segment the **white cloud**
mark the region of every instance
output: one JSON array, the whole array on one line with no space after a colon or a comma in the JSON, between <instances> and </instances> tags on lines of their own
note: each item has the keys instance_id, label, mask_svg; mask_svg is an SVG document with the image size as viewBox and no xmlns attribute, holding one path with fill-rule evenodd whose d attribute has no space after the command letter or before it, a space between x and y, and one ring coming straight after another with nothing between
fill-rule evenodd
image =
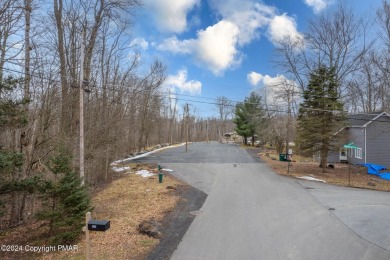
<instances>
[{"instance_id":1,"label":"white cloud","mask_svg":"<svg viewBox=\"0 0 390 260\"><path fill-rule=\"evenodd\" d=\"M251 42L251 41L260 37L260 29L264 27L270 22L271 18L275 15L276 9L272 7L252 1L248 0L241 1L233 0L211 0L211 5L216 11L220 15L226 20L231 22L235 24L239 29L239 44L244 45Z\"/></svg>"},{"instance_id":2,"label":"white cloud","mask_svg":"<svg viewBox=\"0 0 390 260\"><path fill-rule=\"evenodd\" d=\"M222 20L216 24L205 29L198 31L196 39L178 40L176 36L166 39L159 45L157 47L158 50L168 51L175 54L193 54L195 58L201 65L205 65L216 75L220 75L225 70L239 64L240 60L239 52L236 47L238 40L238 35L239 31L236 25L228 21Z\"/></svg>"},{"instance_id":3,"label":"white cloud","mask_svg":"<svg viewBox=\"0 0 390 260\"><path fill-rule=\"evenodd\" d=\"M170 90L176 89L183 93L183 92L192 94L201 94L202 83L198 81L194 80L191 80L187 81L187 69L183 69L179 71L177 75L169 75L164 83L165 88L172 89Z\"/></svg>"},{"instance_id":4,"label":"white cloud","mask_svg":"<svg viewBox=\"0 0 390 260\"><path fill-rule=\"evenodd\" d=\"M295 20L291 17L290 17L286 14L284 14L279 16L275 16L272 20L268 28L268 37L273 43L277 45L278 43L288 37L294 41L303 39L303 35L297 31L297 26Z\"/></svg>"},{"instance_id":5,"label":"white cloud","mask_svg":"<svg viewBox=\"0 0 390 260\"><path fill-rule=\"evenodd\" d=\"M292 81L288 80L285 76L281 75L277 75L276 77L272 77L268 75L265 75L262 80L263 83L265 87L267 87L272 88L275 92L279 92L286 88L287 84L291 84Z\"/></svg>"},{"instance_id":6,"label":"white cloud","mask_svg":"<svg viewBox=\"0 0 390 260\"><path fill-rule=\"evenodd\" d=\"M240 65L242 60L243 55L240 51L241 48L255 40L260 38L261 32L268 27L267 37L275 44L284 37L288 36L301 39L302 35L297 30L295 20L286 14L278 16L276 8L259 3L253 0L209 0L209 4L219 17L220 20L215 24L197 32L197 36L193 38L180 40L175 36L165 39L155 47L161 51L168 51L175 54L181 54L192 55L199 66L205 67L211 71L216 75L221 75L228 69L232 69ZM158 3L163 0L157 0Z\"/></svg>"},{"instance_id":7,"label":"white cloud","mask_svg":"<svg viewBox=\"0 0 390 260\"><path fill-rule=\"evenodd\" d=\"M248 74L247 73L247 78L249 82L252 86L257 86L260 81L262 80L263 76L262 74L261 74L253 71Z\"/></svg>"},{"instance_id":8,"label":"white cloud","mask_svg":"<svg viewBox=\"0 0 390 260\"><path fill-rule=\"evenodd\" d=\"M146 8L150 9L155 20L156 26L162 31L177 33L181 33L187 29L187 15L189 11L199 4L200 0L143 0Z\"/></svg>"},{"instance_id":9,"label":"white cloud","mask_svg":"<svg viewBox=\"0 0 390 260\"><path fill-rule=\"evenodd\" d=\"M278 75L274 77L267 75L263 75L259 73L253 71L247 74L247 79L252 86L257 86L263 89L265 96L266 101L271 102L284 101L283 93L284 93L288 90L295 92L299 91L297 84L293 81L288 79L283 75Z\"/></svg>"},{"instance_id":10,"label":"white cloud","mask_svg":"<svg viewBox=\"0 0 390 260\"><path fill-rule=\"evenodd\" d=\"M285 76L281 75L277 75L276 77L272 77L268 75L263 75L260 73L256 73L258 72L251 71L251 72L247 74L247 79L252 86L263 86L267 87L276 88L280 85L287 80Z\"/></svg>"},{"instance_id":11,"label":"white cloud","mask_svg":"<svg viewBox=\"0 0 390 260\"><path fill-rule=\"evenodd\" d=\"M329 5L331 1L327 0L304 0L305 3L309 6L313 8L314 13L316 13L316 14L320 12L324 9Z\"/></svg>"},{"instance_id":12,"label":"white cloud","mask_svg":"<svg viewBox=\"0 0 390 260\"><path fill-rule=\"evenodd\" d=\"M195 42L193 39L180 41L176 36L174 36L163 40L161 44L157 45L157 49L161 51L168 51L175 54L189 54L193 52Z\"/></svg>"},{"instance_id":13,"label":"white cloud","mask_svg":"<svg viewBox=\"0 0 390 260\"><path fill-rule=\"evenodd\" d=\"M143 50L147 50L149 46L149 43L143 38L138 37L136 38L132 41L131 40L130 46L134 46L142 48Z\"/></svg>"},{"instance_id":14,"label":"white cloud","mask_svg":"<svg viewBox=\"0 0 390 260\"><path fill-rule=\"evenodd\" d=\"M196 53L197 59L208 66L214 74L218 75L228 68L233 66L240 62L238 51L236 47L238 40L238 36L239 30L236 25L230 22L222 20L218 23L214 25L207 28L206 30L198 32L198 38L195 51Z\"/></svg>"}]
</instances>

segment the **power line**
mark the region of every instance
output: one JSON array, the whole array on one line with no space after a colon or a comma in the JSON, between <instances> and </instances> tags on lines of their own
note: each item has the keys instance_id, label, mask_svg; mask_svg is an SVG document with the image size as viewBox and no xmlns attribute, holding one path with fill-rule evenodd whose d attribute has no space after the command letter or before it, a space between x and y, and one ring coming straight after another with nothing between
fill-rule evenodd
<instances>
[{"instance_id":1,"label":"power line","mask_svg":"<svg viewBox=\"0 0 390 260\"><path fill-rule=\"evenodd\" d=\"M186 97L208 100L220 101L219 100L218 98L203 97L199 97L192 95L190 95L175 93L164 91L160 91L161 94L166 95L170 95ZM106 87L102 86L90 86L92 90L93 88L103 90L103 89L113 91L120 92L124 90L122 89L112 88L114 87L124 87L124 85L107 84L107 85ZM31 73L30 76L33 77L47 80L50 82L54 82L61 83L59 80L55 79L46 78L40 75L36 75ZM131 91L127 89L125 90L127 93L136 92L151 92L154 90L146 90L140 89ZM18 71L13 69L5 68L3 69L5 70L24 75L24 72ZM215 105L216 103L205 102L192 100L186 100L184 101L189 101L206 104L213 104ZM250 102L246 102L233 100L227 100L233 103L244 103L251 104ZM70 77L65 77L69 80L73 79ZM71 86L69 87L77 88L79 87L76 87ZM173 99L177 99L178 98L170 97ZM107 86L111 86L111 88L107 87Z\"/></svg>"},{"instance_id":2,"label":"power line","mask_svg":"<svg viewBox=\"0 0 390 260\"><path fill-rule=\"evenodd\" d=\"M163 91L159 91L159 93L153 93L150 95L157 97L165 97L173 99L179 101L183 101L202 104L215 105L219 104L216 102L210 102L191 99L187 99L190 98L219 101L219 99L217 98L203 97L199 97L191 95L182 94ZM151 92L154 90L147 90L141 89L137 90L123 89L117 89L112 87L118 87L122 88L126 86L124 85L106 84L111 87L95 86L91 87L93 88L102 90L104 89L112 91L129 93L140 92ZM245 101L227 100L235 104L224 104L227 106L234 107L237 103L248 104L256 105L258 103L246 102ZM31 77L48 80L50 83L55 82L60 83L60 81L56 79L52 79L44 77L40 75L30 74ZM330 112L340 112L342 111L336 110L319 109L311 108L301 108L309 111ZM264 110L268 112L281 113L287 113L287 110L276 109L264 108ZM5 70L11 72L22 74L24 75L24 72L19 71L7 68L2 68ZM346 117L346 119L360 120L365 121L369 121L371 120L364 119L350 118ZM77 86L69 86L72 88L80 88ZM389 122L387 121L382 121L374 120L380 122ZM179 98L175 96L184 97L188 98ZM378 115L376 114L364 114L367 115ZM71 77L67 77L67 79L72 79ZM174 95L173 97L170 95Z\"/></svg>"},{"instance_id":3,"label":"power line","mask_svg":"<svg viewBox=\"0 0 390 260\"><path fill-rule=\"evenodd\" d=\"M89 87L92 88L99 89L103 90L103 89L112 91L116 91L119 92L124 90L122 89L118 89L113 87L124 87L124 85L108 84L106 84L106 86L101 85L99 86L93 85ZM161 93L174 95L177 96L181 96L194 98L208 100L212 100L219 101L219 99L217 98L203 97L199 97L192 95L190 95L175 93L164 91L160 91ZM50 79L43 77L40 75L35 75L31 73L30 76L32 77L36 77L42 79L50 80L51 82L55 82L60 83L60 81L55 79ZM229 101L233 103L237 103L256 104L251 102L239 101L230 99L227 101ZM24 75L24 72L19 71L7 68L4 68L4 70L7 70L11 72L22 74ZM67 76L66 79L69 80L76 82L79 79L75 79ZM142 90L137 90L137 92L150 92L154 90L144 90L140 89ZM20 64L16 64L14 65L18 65Z\"/></svg>"},{"instance_id":4,"label":"power line","mask_svg":"<svg viewBox=\"0 0 390 260\"><path fill-rule=\"evenodd\" d=\"M103 85L99 86L94 85L90 86L90 88L110 90L111 91L115 91L120 92L118 91L123 91L123 89L118 89L113 87L124 87L124 85L118 85L109 83L104 86ZM165 93L169 93L173 95L179 96L190 97L199 99L212 100L219 101L219 98L199 97L195 96L169 92L164 91L160 91L160 92ZM240 101L229 99L228 101L232 102L233 103L242 103L251 104L251 102ZM15 73L24 74L24 73L20 71L14 70L8 68L4 68L4 69ZM66 76L66 79L72 81L76 82L78 80L68 76ZM144 90L140 89L142 90L137 90L137 92L150 92L154 90ZM32 77L44 78L43 76L31 74ZM53 82L57 82L60 83L60 81L59 80L51 79L45 79L50 80ZM301 92L293 92L301 96L304 94ZM251 88L246 88L249 89L253 89ZM18 65L20 64L15 64ZM60 76L63 77L65 76ZM74 86L69 86L72 87Z\"/></svg>"}]
</instances>

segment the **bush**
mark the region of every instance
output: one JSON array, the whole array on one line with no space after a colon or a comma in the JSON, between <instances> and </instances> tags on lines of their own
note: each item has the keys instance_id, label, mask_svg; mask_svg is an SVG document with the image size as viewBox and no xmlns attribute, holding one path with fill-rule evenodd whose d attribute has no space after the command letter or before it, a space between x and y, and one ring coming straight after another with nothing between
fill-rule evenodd
<instances>
[{"instance_id":1,"label":"bush","mask_svg":"<svg viewBox=\"0 0 390 260\"><path fill-rule=\"evenodd\" d=\"M59 154L50 160L50 169L56 177L61 176L58 181L53 180L45 181L40 190L43 200L43 209L36 215L39 220L49 220L49 232L53 243L69 244L76 240L81 233L81 230L84 225L85 215L86 212L91 210L90 201L86 187L81 185L81 179L71 170L70 163L70 157L63 149Z\"/></svg>"}]
</instances>

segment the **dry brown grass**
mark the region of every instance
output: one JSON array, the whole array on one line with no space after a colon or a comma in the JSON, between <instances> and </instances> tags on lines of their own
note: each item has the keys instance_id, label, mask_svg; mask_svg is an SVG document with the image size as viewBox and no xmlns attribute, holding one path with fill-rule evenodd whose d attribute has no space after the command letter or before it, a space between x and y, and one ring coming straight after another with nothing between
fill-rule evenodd
<instances>
[{"instance_id":1,"label":"dry brown grass","mask_svg":"<svg viewBox=\"0 0 390 260\"><path fill-rule=\"evenodd\" d=\"M281 175L297 177L309 176L326 181L328 183L344 186L348 186L362 188L383 191L390 191L390 181L385 180L373 175L367 174L367 168L360 166L351 166L347 164L337 163L334 169L327 168L325 174L323 171L318 162L314 162L306 158L297 156L293 157L294 162L290 162L290 168L288 174L288 163L279 161L278 155L273 151L266 151L268 152L259 154L275 172Z\"/></svg>"},{"instance_id":2,"label":"dry brown grass","mask_svg":"<svg viewBox=\"0 0 390 260\"><path fill-rule=\"evenodd\" d=\"M178 180L165 175L162 184L158 184L158 175L146 178L133 174L129 174L115 181L103 190L97 193L92 199L94 209L92 213L92 219L103 219L110 220L111 228L105 232L90 232L91 242L91 259L143 259L146 255L160 240L152 238L145 235L141 235L136 229L142 220L148 220L152 218L158 221L162 220L165 214L169 212L173 209L180 198L171 190L166 189L167 186L177 186L181 184ZM0 238L0 244L39 245L48 245L42 235L37 233L37 227L41 224L37 223L33 224L36 228L20 227L8 231L7 234ZM85 259L85 243L83 234L82 239L77 243L79 251L39 253L7 254L8 259L26 259L30 258L41 259ZM151 170L156 172L156 168ZM37 239L41 236L41 240ZM143 166L138 165L139 168Z\"/></svg>"}]
</instances>

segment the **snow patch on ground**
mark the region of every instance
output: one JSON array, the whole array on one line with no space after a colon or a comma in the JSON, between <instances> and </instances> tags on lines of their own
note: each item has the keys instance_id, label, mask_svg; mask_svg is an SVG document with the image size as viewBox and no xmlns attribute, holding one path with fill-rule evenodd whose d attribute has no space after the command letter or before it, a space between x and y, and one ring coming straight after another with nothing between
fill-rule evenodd
<instances>
[{"instance_id":1,"label":"snow patch on ground","mask_svg":"<svg viewBox=\"0 0 390 260\"><path fill-rule=\"evenodd\" d=\"M128 170L130 170L130 167L112 167L112 171L113 170L116 172L122 172Z\"/></svg>"},{"instance_id":2,"label":"snow patch on ground","mask_svg":"<svg viewBox=\"0 0 390 260\"><path fill-rule=\"evenodd\" d=\"M147 170L139 170L141 171L137 171L136 174L139 175L140 175L145 178L150 177L155 175Z\"/></svg>"},{"instance_id":3,"label":"snow patch on ground","mask_svg":"<svg viewBox=\"0 0 390 260\"><path fill-rule=\"evenodd\" d=\"M321 182L326 183L326 181L319 179L309 176L301 176L303 177L298 177L298 178L307 180Z\"/></svg>"},{"instance_id":4,"label":"snow patch on ground","mask_svg":"<svg viewBox=\"0 0 390 260\"><path fill-rule=\"evenodd\" d=\"M127 158L120 160L115 161L110 164L113 165L119 164L125 161L128 161L140 158L145 157L157 152L168 148L172 148L181 146L185 145L185 143L181 143L183 144L169 146L157 149L143 154L132 157Z\"/></svg>"},{"instance_id":5,"label":"snow patch on ground","mask_svg":"<svg viewBox=\"0 0 390 260\"><path fill-rule=\"evenodd\" d=\"M174 172L173 171L172 169L162 169L162 171L170 172Z\"/></svg>"}]
</instances>

